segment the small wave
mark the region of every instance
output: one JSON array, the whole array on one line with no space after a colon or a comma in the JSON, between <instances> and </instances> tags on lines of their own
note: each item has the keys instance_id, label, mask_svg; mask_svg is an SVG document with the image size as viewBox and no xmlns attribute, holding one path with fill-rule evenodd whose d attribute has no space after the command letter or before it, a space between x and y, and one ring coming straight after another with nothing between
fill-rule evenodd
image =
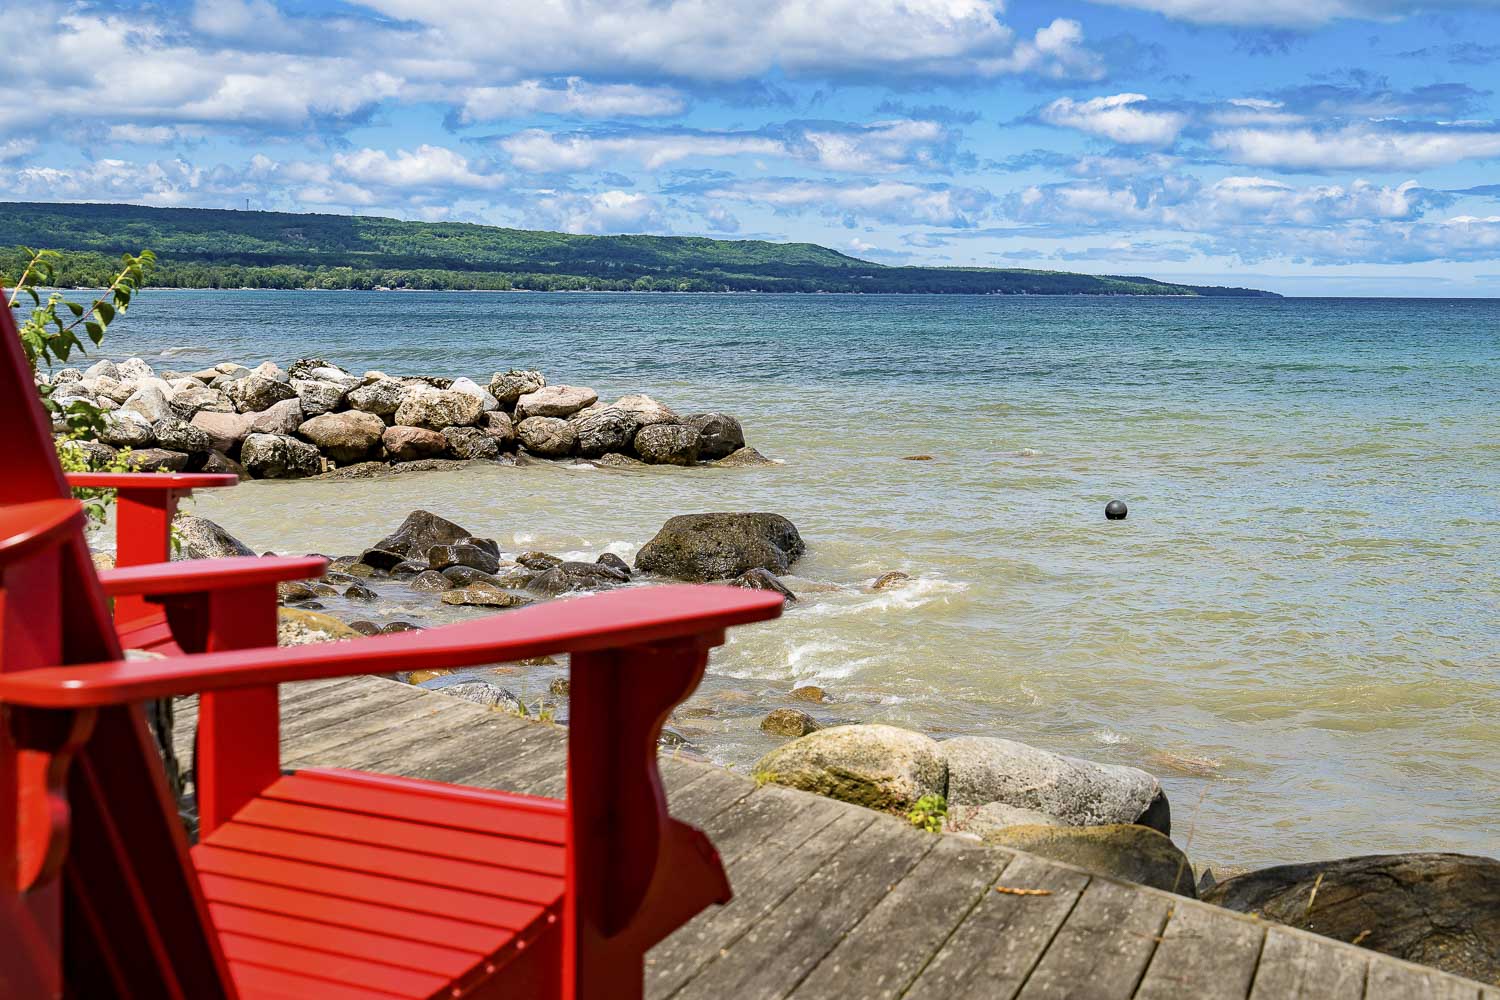
<instances>
[{"instance_id":1,"label":"small wave","mask_svg":"<svg viewBox=\"0 0 1500 1000\"><path fill-rule=\"evenodd\" d=\"M1127 742L1127 737L1119 733L1109 729L1103 729L1095 731L1091 734L1091 738L1097 743L1104 745L1119 745Z\"/></svg>"},{"instance_id":2,"label":"small wave","mask_svg":"<svg viewBox=\"0 0 1500 1000\"><path fill-rule=\"evenodd\" d=\"M187 345L165 348L158 352L158 357L171 357L188 354L205 352L213 349L205 345Z\"/></svg>"}]
</instances>

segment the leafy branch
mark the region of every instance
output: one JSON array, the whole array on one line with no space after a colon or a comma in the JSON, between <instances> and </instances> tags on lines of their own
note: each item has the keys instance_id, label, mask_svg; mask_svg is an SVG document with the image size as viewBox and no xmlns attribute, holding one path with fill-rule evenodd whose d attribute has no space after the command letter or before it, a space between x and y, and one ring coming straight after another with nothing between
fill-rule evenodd
<instances>
[{"instance_id":1,"label":"leafy branch","mask_svg":"<svg viewBox=\"0 0 1500 1000\"><path fill-rule=\"evenodd\" d=\"M37 289L54 284L62 256L59 252L22 247L27 262L7 304L10 309L22 308L22 295L30 297L32 312L19 325L20 337L30 365L35 370L39 363L66 362L74 349L86 350L78 335L80 327L94 346L101 343L110 324L127 310L134 294L146 284L156 265L156 257L149 249L137 255L124 254L121 259L121 268L101 295L87 306L67 300L61 292L53 291L44 302Z\"/></svg>"}]
</instances>

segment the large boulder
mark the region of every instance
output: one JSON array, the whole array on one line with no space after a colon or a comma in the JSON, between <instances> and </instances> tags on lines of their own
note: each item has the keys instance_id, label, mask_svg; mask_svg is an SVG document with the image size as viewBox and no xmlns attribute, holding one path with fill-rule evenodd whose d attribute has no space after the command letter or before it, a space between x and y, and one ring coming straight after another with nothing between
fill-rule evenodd
<instances>
[{"instance_id":1,"label":"large boulder","mask_svg":"<svg viewBox=\"0 0 1500 1000\"><path fill-rule=\"evenodd\" d=\"M676 516L668 520L658 532L637 554L635 564L638 569L692 582L733 578L758 566L779 575L785 573L805 553L805 544L793 523L780 515L768 513L706 513Z\"/></svg>"},{"instance_id":2,"label":"large boulder","mask_svg":"<svg viewBox=\"0 0 1500 1000\"><path fill-rule=\"evenodd\" d=\"M185 468L190 457L187 453L159 448L133 449L130 455L131 470L137 472L179 472Z\"/></svg>"},{"instance_id":3,"label":"large boulder","mask_svg":"<svg viewBox=\"0 0 1500 1000\"><path fill-rule=\"evenodd\" d=\"M924 796L944 794L947 773L934 740L922 734L892 726L875 724L841 726L812 732L769 752L755 764L756 781L772 782L883 811L903 813Z\"/></svg>"},{"instance_id":4,"label":"large boulder","mask_svg":"<svg viewBox=\"0 0 1500 1000\"><path fill-rule=\"evenodd\" d=\"M241 461L254 478L302 478L322 472L322 460L318 450L314 445L286 435L252 433L244 441L241 451Z\"/></svg>"},{"instance_id":5,"label":"large boulder","mask_svg":"<svg viewBox=\"0 0 1500 1000\"><path fill-rule=\"evenodd\" d=\"M174 418L167 393L158 385L145 385L133 391L122 404L120 413L137 413L153 425Z\"/></svg>"},{"instance_id":6,"label":"large boulder","mask_svg":"<svg viewBox=\"0 0 1500 1000\"><path fill-rule=\"evenodd\" d=\"M154 427L154 434L159 445L164 448L189 454L206 452L212 450L213 440L207 432L179 419L170 418L161 422Z\"/></svg>"},{"instance_id":7,"label":"large boulder","mask_svg":"<svg viewBox=\"0 0 1500 1000\"><path fill-rule=\"evenodd\" d=\"M313 417L337 411L343 406L348 392L348 386L328 381L294 378L290 384L296 392L304 414Z\"/></svg>"},{"instance_id":8,"label":"large boulder","mask_svg":"<svg viewBox=\"0 0 1500 1000\"><path fill-rule=\"evenodd\" d=\"M586 457L598 457L611 452L626 452L630 450L639 426L631 414L613 405L590 410L572 421L577 437L578 453Z\"/></svg>"},{"instance_id":9,"label":"large boulder","mask_svg":"<svg viewBox=\"0 0 1500 1000\"><path fill-rule=\"evenodd\" d=\"M447 449L448 442L442 433L424 428L397 426L385 428L382 435L383 445L389 457L396 462L407 462L430 458L440 455Z\"/></svg>"},{"instance_id":10,"label":"large boulder","mask_svg":"<svg viewBox=\"0 0 1500 1000\"><path fill-rule=\"evenodd\" d=\"M425 555L425 561L432 570L443 571L451 567L463 567L475 569L487 575L495 573L499 568L498 558L490 552L476 545L462 542L434 545L428 548Z\"/></svg>"},{"instance_id":11,"label":"large boulder","mask_svg":"<svg viewBox=\"0 0 1500 1000\"><path fill-rule=\"evenodd\" d=\"M296 392L287 381L253 373L239 379L230 381L222 387L238 412L262 412L279 402L296 399Z\"/></svg>"},{"instance_id":12,"label":"large boulder","mask_svg":"<svg viewBox=\"0 0 1500 1000\"><path fill-rule=\"evenodd\" d=\"M518 438L526 449L534 454L545 457L559 457L571 453L577 442L577 432L569 421L556 417L535 416L521 420L517 427Z\"/></svg>"},{"instance_id":13,"label":"large boulder","mask_svg":"<svg viewBox=\"0 0 1500 1000\"><path fill-rule=\"evenodd\" d=\"M140 414L115 411L105 415L99 439L108 445L135 448L149 446L154 440L154 432L150 423Z\"/></svg>"},{"instance_id":14,"label":"large boulder","mask_svg":"<svg viewBox=\"0 0 1500 1000\"><path fill-rule=\"evenodd\" d=\"M531 417L566 417L595 403L598 398L597 393L590 388L565 385L554 385L545 387L521 396L516 401L515 416L522 420Z\"/></svg>"},{"instance_id":15,"label":"large boulder","mask_svg":"<svg viewBox=\"0 0 1500 1000\"><path fill-rule=\"evenodd\" d=\"M300 400L294 397L274 403L256 415L251 425L251 433L289 436L294 435L305 419Z\"/></svg>"},{"instance_id":16,"label":"large boulder","mask_svg":"<svg viewBox=\"0 0 1500 1000\"><path fill-rule=\"evenodd\" d=\"M149 379L155 377L155 373L149 364L139 357L133 357L120 362L117 369L118 373L117 377L123 381Z\"/></svg>"},{"instance_id":17,"label":"large boulder","mask_svg":"<svg viewBox=\"0 0 1500 1000\"><path fill-rule=\"evenodd\" d=\"M213 449L228 454L235 452L249 433L257 415L203 410L196 413L191 419L191 425L204 431L209 435Z\"/></svg>"},{"instance_id":18,"label":"large boulder","mask_svg":"<svg viewBox=\"0 0 1500 1000\"><path fill-rule=\"evenodd\" d=\"M1166 836L1154 829L1133 824L1116 824L1083 827L1044 825L1013 826L987 833L981 838L987 843L1033 854L1131 882L1152 887L1196 899L1192 867L1186 855Z\"/></svg>"},{"instance_id":19,"label":"large boulder","mask_svg":"<svg viewBox=\"0 0 1500 1000\"><path fill-rule=\"evenodd\" d=\"M1157 778L1137 768L1093 762L1046 751L1007 739L963 735L940 743L940 751L948 766L948 798L950 805L981 805L994 802L1035 810L1056 817L1071 826L1096 826L1112 824L1140 824L1170 835L1170 809Z\"/></svg>"},{"instance_id":20,"label":"large boulder","mask_svg":"<svg viewBox=\"0 0 1500 1000\"><path fill-rule=\"evenodd\" d=\"M517 440L517 435L514 423L509 415L499 410L492 410L485 413L479 426L488 435L495 440L497 447L501 450L512 450Z\"/></svg>"},{"instance_id":21,"label":"large boulder","mask_svg":"<svg viewBox=\"0 0 1500 1000\"><path fill-rule=\"evenodd\" d=\"M945 823L945 831L981 839L989 834L1015 826L1063 826L1067 825L1055 817L1033 810L994 802L980 806L948 805Z\"/></svg>"},{"instance_id":22,"label":"large boulder","mask_svg":"<svg viewBox=\"0 0 1500 1000\"><path fill-rule=\"evenodd\" d=\"M174 518L173 525L181 544L174 558L196 560L251 556L257 555L251 548L236 538L220 525L206 518L186 513L179 513Z\"/></svg>"},{"instance_id":23,"label":"large boulder","mask_svg":"<svg viewBox=\"0 0 1500 1000\"><path fill-rule=\"evenodd\" d=\"M234 408L224 393L199 385L186 387L176 390L169 404L174 415L183 421L190 421L198 412L205 411L232 413Z\"/></svg>"},{"instance_id":24,"label":"large boulder","mask_svg":"<svg viewBox=\"0 0 1500 1000\"><path fill-rule=\"evenodd\" d=\"M489 392L467 377L461 377L454 380L449 387L450 391L459 392L472 396L479 400L484 412L496 411L499 406L498 400Z\"/></svg>"},{"instance_id":25,"label":"large boulder","mask_svg":"<svg viewBox=\"0 0 1500 1000\"><path fill-rule=\"evenodd\" d=\"M343 463L358 461L368 456L380 443L386 427L383 420L376 415L360 411L347 411L339 413L323 413L304 422L297 429L298 435L318 446L321 450L336 461Z\"/></svg>"},{"instance_id":26,"label":"large boulder","mask_svg":"<svg viewBox=\"0 0 1500 1000\"><path fill-rule=\"evenodd\" d=\"M90 367L84 372L84 378L95 379L102 377L118 380L120 379L120 372L117 364L108 360L100 360Z\"/></svg>"},{"instance_id":27,"label":"large boulder","mask_svg":"<svg viewBox=\"0 0 1500 1000\"><path fill-rule=\"evenodd\" d=\"M446 442L448 451L454 458L468 460L492 460L499 457L500 443L486 431L477 427L448 427L443 429L442 434Z\"/></svg>"},{"instance_id":28,"label":"large boulder","mask_svg":"<svg viewBox=\"0 0 1500 1000\"><path fill-rule=\"evenodd\" d=\"M394 532L377 542L373 547L409 557L425 558L427 551L436 545L453 545L473 536L471 532L455 523L430 512L418 509L411 512Z\"/></svg>"},{"instance_id":29,"label":"large boulder","mask_svg":"<svg viewBox=\"0 0 1500 1000\"><path fill-rule=\"evenodd\" d=\"M347 395L347 402L352 408L384 417L394 415L401 405L405 391L401 383L393 379L381 378L350 391Z\"/></svg>"},{"instance_id":30,"label":"large boulder","mask_svg":"<svg viewBox=\"0 0 1500 1000\"><path fill-rule=\"evenodd\" d=\"M423 384L407 388L395 415L395 424L422 427L437 431L454 426L469 426L478 422L483 411L480 400L466 393L437 389Z\"/></svg>"},{"instance_id":31,"label":"large boulder","mask_svg":"<svg viewBox=\"0 0 1500 1000\"><path fill-rule=\"evenodd\" d=\"M638 427L667 423L679 423L680 419L676 412L648 395L640 394L628 394L613 404L613 406L631 415Z\"/></svg>"},{"instance_id":32,"label":"large boulder","mask_svg":"<svg viewBox=\"0 0 1500 1000\"><path fill-rule=\"evenodd\" d=\"M1232 910L1257 913L1261 917L1484 982L1500 982L1500 860L1443 852L1368 856L1275 867L1230 878L1205 892L1203 899Z\"/></svg>"},{"instance_id":33,"label":"large boulder","mask_svg":"<svg viewBox=\"0 0 1500 1000\"><path fill-rule=\"evenodd\" d=\"M541 372L533 370L512 370L502 373L495 373L489 386L489 391L502 406L513 406L521 396L538 391L547 385L546 379Z\"/></svg>"},{"instance_id":34,"label":"large boulder","mask_svg":"<svg viewBox=\"0 0 1500 1000\"><path fill-rule=\"evenodd\" d=\"M652 464L667 464L689 466L697 462L699 455L699 433L693 428L685 424L659 423L641 428L634 438L634 449L643 461Z\"/></svg>"},{"instance_id":35,"label":"large boulder","mask_svg":"<svg viewBox=\"0 0 1500 1000\"><path fill-rule=\"evenodd\" d=\"M731 415L714 412L686 416L682 422L694 428L699 433L699 458L703 460L714 460L724 458L746 445L741 423Z\"/></svg>"}]
</instances>

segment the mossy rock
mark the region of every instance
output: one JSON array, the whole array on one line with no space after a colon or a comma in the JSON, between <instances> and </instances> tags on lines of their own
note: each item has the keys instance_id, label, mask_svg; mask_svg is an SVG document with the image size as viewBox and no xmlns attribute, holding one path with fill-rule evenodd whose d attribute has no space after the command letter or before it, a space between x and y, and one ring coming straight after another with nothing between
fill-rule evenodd
<instances>
[{"instance_id":1,"label":"mossy rock","mask_svg":"<svg viewBox=\"0 0 1500 1000\"><path fill-rule=\"evenodd\" d=\"M935 741L922 734L885 724L840 726L811 733L775 749L760 759L755 766L755 778L762 783L771 782L886 812L905 813L924 795L946 795L947 771Z\"/></svg>"},{"instance_id":2,"label":"mossy rock","mask_svg":"<svg viewBox=\"0 0 1500 1000\"><path fill-rule=\"evenodd\" d=\"M297 645L315 642L357 638L362 634L337 618L314 611L283 607L278 609L278 632L280 645Z\"/></svg>"},{"instance_id":3,"label":"mossy rock","mask_svg":"<svg viewBox=\"0 0 1500 1000\"><path fill-rule=\"evenodd\" d=\"M1127 881L1168 891L1191 898L1197 898L1192 867L1186 855L1165 835L1148 827L1130 824L1112 824L1097 826L1075 827L1040 825L1013 826L983 834L983 842L1033 854Z\"/></svg>"}]
</instances>

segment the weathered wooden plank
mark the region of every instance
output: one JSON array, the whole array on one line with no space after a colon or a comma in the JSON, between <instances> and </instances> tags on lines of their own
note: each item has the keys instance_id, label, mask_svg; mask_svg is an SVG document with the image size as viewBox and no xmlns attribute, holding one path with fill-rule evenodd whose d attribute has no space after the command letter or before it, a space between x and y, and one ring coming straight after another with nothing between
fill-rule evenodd
<instances>
[{"instance_id":1,"label":"weathered wooden plank","mask_svg":"<svg viewBox=\"0 0 1500 1000\"><path fill-rule=\"evenodd\" d=\"M444 732L434 734L419 745L403 751L383 753L368 766L372 769L420 779L458 784L476 784L470 778L499 760L508 760L544 745L525 730L529 723L507 713L482 711L480 715L457 721Z\"/></svg>"},{"instance_id":2,"label":"weathered wooden plank","mask_svg":"<svg viewBox=\"0 0 1500 1000\"><path fill-rule=\"evenodd\" d=\"M672 814L687 823L702 826L719 813L735 806L756 790L754 781L721 768L706 764L707 774L705 778L679 790L670 799Z\"/></svg>"},{"instance_id":3,"label":"weathered wooden plank","mask_svg":"<svg viewBox=\"0 0 1500 1000\"><path fill-rule=\"evenodd\" d=\"M648 953L646 969L646 996L660 998L674 995L683 985L733 943L765 920L767 915L813 872L828 862L873 821L874 815L863 810L804 808L792 813L751 851L745 851L725 865L735 895L729 904L704 911Z\"/></svg>"},{"instance_id":4,"label":"weathered wooden plank","mask_svg":"<svg viewBox=\"0 0 1500 1000\"><path fill-rule=\"evenodd\" d=\"M1187 996L1209 1000L1221 998L1243 1000L1247 995L1258 964L1266 926L1209 905L1185 900L1175 906L1160 942L1137 992L1139 998L1179 998Z\"/></svg>"},{"instance_id":5,"label":"weathered wooden plank","mask_svg":"<svg viewBox=\"0 0 1500 1000\"><path fill-rule=\"evenodd\" d=\"M1469 1000L1478 1000L1480 991L1477 984L1448 975L1433 969L1425 969L1375 955L1372 959L1366 983L1365 1000Z\"/></svg>"},{"instance_id":6,"label":"weathered wooden plank","mask_svg":"<svg viewBox=\"0 0 1500 1000\"><path fill-rule=\"evenodd\" d=\"M415 729L425 725L432 731L441 730L444 714L428 702L419 699L393 703L375 703L355 717L345 719L335 726L321 728L310 734L282 740L282 755L283 767L324 766L363 769L366 759L364 748L368 742L394 733L408 739Z\"/></svg>"},{"instance_id":7,"label":"weathered wooden plank","mask_svg":"<svg viewBox=\"0 0 1500 1000\"><path fill-rule=\"evenodd\" d=\"M989 890L951 935L904 995L910 997L973 998L1011 998L1019 991L1088 884L1089 876L1019 853L1001 873L997 884L1008 888L1044 890L1047 895L1016 895Z\"/></svg>"},{"instance_id":8,"label":"weathered wooden plank","mask_svg":"<svg viewBox=\"0 0 1500 1000\"><path fill-rule=\"evenodd\" d=\"M848 932L932 849L937 840L895 817L879 816L792 890L757 926L733 943L676 994L683 1000L721 1000L724 996L744 1000L770 1000L787 996Z\"/></svg>"},{"instance_id":9,"label":"weathered wooden plank","mask_svg":"<svg viewBox=\"0 0 1500 1000\"><path fill-rule=\"evenodd\" d=\"M696 821L715 844L721 858L733 874L736 864L752 852L780 853L794 849L835 819L851 812L847 805L775 785L765 785L715 814ZM703 779L710 782L709 791L737 793L738 787L725 787L710 776Z\"/></svg>"},{"instance_id":10,"label":"weathered wooden plank","mask_svg":"<svg viewBox=\"0 0 1500 1000\"><path fill-rule=\"evenodd\" d=\"M1166 897L1097 876L1091 879L1019 994L1022 1000L1042 1000L1084 996L1094 1000L1132 997L1151 959L1173 904Z\"/></svg>"},{"instance_id":11,"label":"weathered wooden plank","mask_svg":"<svg viewBox=\"0 0 1500 1000\"><path fill-rule=\"evenodd\" d=\"M330 729L338 730L368 713L397 704L412 704L422 699L422 693L415 689L393 690L384 686L357 685L346 689L329 693L321 692L312 696L310 701L318 701L318 705L306 705L281 718L281 738L283 747L313 738L313 734ZM339 739L336 731L332 738Z\"/></svg>"},{"instance_id":12,"label":"weathered wooden plank","mask_svg":"<svg viewBox=\"0 0 1500 1000\"><path fill-rule=\"evenodd\" d=\"M1013 856L1010 852L985 848L954 837L939 837L924 858L848 933L790 995L797 1000L840 1000L851 997L885 1000L901 996L960 922L989 891Z\"/></svg>"},{"instance_id":13,"label":"weathered wooden plank","mask_svg":"<svg viewBox=\"0 0 1500 1000\"><path fill-rule=\"evenodd\" d=\"M1369 953L1268 924L1264 945L1249 1000L1359 1000L1364 996L1369 960Z\"/></svg>"}]
</instances>

